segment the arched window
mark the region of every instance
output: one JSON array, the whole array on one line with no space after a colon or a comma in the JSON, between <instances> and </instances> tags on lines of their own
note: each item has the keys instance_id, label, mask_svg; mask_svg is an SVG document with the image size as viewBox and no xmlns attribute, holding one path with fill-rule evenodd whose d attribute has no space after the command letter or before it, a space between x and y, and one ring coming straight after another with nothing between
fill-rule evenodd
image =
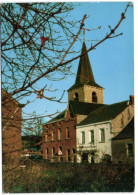
<instances>
[{"instance_id":1,"label":"arched window","mask_svg":"<svg viewBox=\"0 0 138 195\"><path fill-rule=\"evenodd\" d=\"M77 92L75 92L74 96L74 100L78 101L79 100L79 96Z\"/></svg>"},{"instance_id":2,"label":"arched window","mask_svg":"<svg viewBox=\"0 0 138 195\"><path fill-rule=\"evenodd\" d=\"M92 102L97 103L97 97L96 92L92 92Z\"/></svg>"}]
</instances>

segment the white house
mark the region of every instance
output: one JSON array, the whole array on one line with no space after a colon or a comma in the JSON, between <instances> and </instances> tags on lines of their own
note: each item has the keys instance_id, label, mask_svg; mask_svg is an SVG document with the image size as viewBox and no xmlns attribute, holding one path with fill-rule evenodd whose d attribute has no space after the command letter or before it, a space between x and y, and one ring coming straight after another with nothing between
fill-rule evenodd
<instances>
[{"instance_id":1,"label":"white house","mask_svg":"<svg viewBox=\"0 0 138 195\"><path fill-rule=\"evenodd\" d=\"M76 130L76 136L77 142L76 140L77 158L77 162L87 162L91 163L93 162L98 163L103 159L108 156L112 156L112 138L117 135L128 122L134 115L134 100L133 102L134 96L130 96L130 101L125 101L109 105L103 105L102 107L98 108L89 114L87 118L83 120L80 124L77 125Z\"/></svg>"},{"instance_id":2,"label":"white house","mask_svg":"<svg viewBox=\"0 0 138 195\"><path fill-rule=\"evenodd\" d=\"M76 134L77 132L77 162L88 161L89 163L94 162L100 162L100 161L104 156L106 154L112 155L111 146L111 140L113 136L111 129L111 121L106 121L104 122L91 124L87 125L79 126L77 128Z\"/></svg>"}]
</instances>

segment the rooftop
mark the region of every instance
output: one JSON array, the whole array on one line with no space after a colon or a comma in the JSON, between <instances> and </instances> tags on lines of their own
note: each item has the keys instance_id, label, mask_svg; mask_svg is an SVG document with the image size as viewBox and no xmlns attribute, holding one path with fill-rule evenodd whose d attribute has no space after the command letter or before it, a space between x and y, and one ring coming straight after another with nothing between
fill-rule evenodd
<instances>
[{"instance_id":1,"label":"rooftop","mask_svg":"<svg viewBox=\"0 0 138 195\"><path fill-rule=\"evenodd\" d=\"M82 121L82 122L77 125L78 126L80 126L94 123L106 121L110 120L114 118L125 109L128 105L128 101L124 101L122 102L121 102L109 105L104 105L93 111L89 114L87 118Z\"/></svg>"},{"instance_id":2,"label":"rooftop","mask_svg":"<svg viewBox=\"0 0 138 195\"><path fill-rule=\"evenodd\" d=\"M117 136L113 138L113 140L126 139L130 138L134 138L134 116L129 122L122 130Z\"/></svg>"},{"instance_id":3,"label":"rooftop","mask_svg":"<svg viewBox=\"0 0 138 195\"><path fill-rule=\"evenodd\" d=\"M87 115L91 113L93 111L97 109L102 106L104 105L102 104L87 103L83 102L75 101L70 101L69 104L69 109L71 116L72 117L73 117L78 114L81 115ZM46 124L51 123L52 123L56 122L60 120L64 120L65 119L64 117L66 110L65 110L59 114L55 117L46 123Z\"/></svg>"}]
</instances>

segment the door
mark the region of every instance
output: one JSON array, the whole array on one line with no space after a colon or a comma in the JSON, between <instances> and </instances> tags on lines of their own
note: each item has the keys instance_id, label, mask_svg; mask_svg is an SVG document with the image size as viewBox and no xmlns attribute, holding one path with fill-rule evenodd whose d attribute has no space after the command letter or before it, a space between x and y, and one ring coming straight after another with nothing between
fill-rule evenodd
<instances>
[{"instance_id":1,"label":"door","mask_svg":"<svg viewBox=\"0 0 138 195\"><path fill-rule=\"evenodd\" d=\"M83 153L82 156L82 163L88 163L88 154L87 153Z\"/></svg>"}]
</instances>

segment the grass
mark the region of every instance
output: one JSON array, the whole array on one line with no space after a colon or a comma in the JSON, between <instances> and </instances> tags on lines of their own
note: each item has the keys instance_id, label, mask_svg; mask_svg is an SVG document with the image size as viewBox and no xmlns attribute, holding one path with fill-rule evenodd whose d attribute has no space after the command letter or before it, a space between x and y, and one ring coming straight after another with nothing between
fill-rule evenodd
<instances>
[{"instance_id":1,"label":"grass","mask_svg":"<svg viewBox=\"0 0 138 195\"><path fill-rule=\"evenodd\" d=\"M10 171L6 171L6 167L4 168L3 173L3 191L13 193L27 193L31 192L35 193L39 192L134 192L134 165L117 165L109 164L111 165L99 164L92 164L94 165L88 164L51 164L45 163L41 160L32 164L28 163L24 169L19 167Z\"/></svg>"}]
</instances>

